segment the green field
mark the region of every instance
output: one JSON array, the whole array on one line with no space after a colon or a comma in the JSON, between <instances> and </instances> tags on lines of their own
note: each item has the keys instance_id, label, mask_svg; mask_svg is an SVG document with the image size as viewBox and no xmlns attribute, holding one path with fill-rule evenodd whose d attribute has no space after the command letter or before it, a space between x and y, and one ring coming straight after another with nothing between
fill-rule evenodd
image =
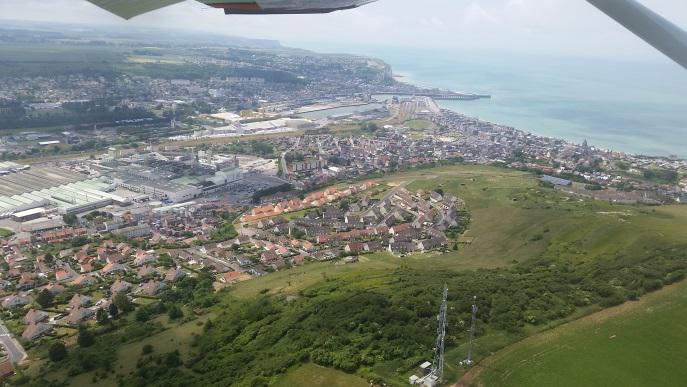
<instances>
[{"instance_id":1,"label":"green field","mask_svg":"<svg viewBox=\"0 0 687 387\"><path fill-rule=\"evenodd\" d=\"M410 129L417 130L422 130L430 128L434 125L431 121L422 119L418 119L414 120L406 121L404 125Z\"/></svg>"},{"instance_id":2,"label":"green field","mask_svg":"<svg viewBox=\"0 0 687 387\"><path fill-rule=\"evenodd\" d=\"M593 386L616 387L651 386L655 387L683 385L687 377L687 348L684 344L687 336L687 284L680 283L645 297L641 300L603 311L529 338L506 349L485 361L484 366L475 368L480 372L476 385L493 386L557 386L562 387Z\"/></svg>"},{"instance_id":3,"label":"green field","mask_svg":"<svg viewBox=\"0 0 687 387\"><path fill-rule=\"evenodd\" d=\"M370 385L364 379L358 376L349 374L328 368L321 367L313 364L306 364L298 368L290 371L286 374L278 381L271 386L277 387L294 387L298 386L321 387L365 387Z\"/></svg>"}]
</instances>

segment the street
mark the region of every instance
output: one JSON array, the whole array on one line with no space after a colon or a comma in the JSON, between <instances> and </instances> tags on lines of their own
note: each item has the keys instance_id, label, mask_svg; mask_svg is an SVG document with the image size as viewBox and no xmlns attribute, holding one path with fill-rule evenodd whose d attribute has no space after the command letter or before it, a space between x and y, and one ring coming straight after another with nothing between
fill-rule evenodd
<instances>
[{"instance_id":1,"label":"street","mask_svg":"<svg viewBox=\"0 0 687 387\"><path fill-rule=\"evenodd\" d=\"M20 343L14 339L4 323L0 321L0 342L5 348L10 358L13 363L18 363L27 357L27 355Z\"/></svg>"}]
</instances>

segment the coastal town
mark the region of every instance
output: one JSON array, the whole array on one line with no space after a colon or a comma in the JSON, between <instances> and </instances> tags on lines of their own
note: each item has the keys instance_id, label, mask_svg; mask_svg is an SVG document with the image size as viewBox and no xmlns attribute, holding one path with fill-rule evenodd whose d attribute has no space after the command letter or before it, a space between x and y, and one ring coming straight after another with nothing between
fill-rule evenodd
<instances>
[{"instance_id":1,"label":"coastal town","mask_svg":"<svg viewBox=\"0 0 687 387\"><path fill-rule=\"evenodd\" d=\"M179 293L189 289L203 295L242 282L311 264L351 265L382 255L400 259L421 253L431 257L469 246L470 210L461 198L440 189L411 190L407 181L390 182L381 178L390 173L461 164L470 164L522 170L535 174L542 185L573 195L616 203L654 205L687 202L687 161L678 158L634 155L527 133L511 127L475 119L440 107L441 99L487 98L444 90L421 88L396 80L389 65L375 59L356 56L322 56L309 53L272 54L267 50L212 48L181 55L181 65L208 66L209 76L197 77L178 69L172 74L94 74L89 71L45 77L16 74L0 77L0 123L6 131L0 135L0 242L1 348L0 377L14 372L14 364L24 361L29 350L48 346L67 337L82 337L83 326L103 324L126 310L145 322L148 304L163 304L171 318L179 318ZM129 52L127 63L141 63L161 55L137 46ZM206 309L197 305L189 313L201 317Z\"/></svg>"}]
</instances>

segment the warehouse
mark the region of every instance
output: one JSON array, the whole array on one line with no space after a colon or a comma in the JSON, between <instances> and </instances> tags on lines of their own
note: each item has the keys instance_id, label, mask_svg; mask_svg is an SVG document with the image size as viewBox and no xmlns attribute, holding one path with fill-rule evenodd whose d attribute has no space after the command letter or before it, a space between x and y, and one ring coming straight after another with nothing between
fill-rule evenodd
<instances>
[{"instance_id":1,"label":"warehouse","mask_svg":"<svg viewBox=\"0 0 687 387\"><path fill-rule=\"evenodd\" d=\"M23 211L12 214L12 220L19 222L23 222L37 219L43 217L45 212L45 208L40 207L32 209Z\"/></svg>"}]
</instances>

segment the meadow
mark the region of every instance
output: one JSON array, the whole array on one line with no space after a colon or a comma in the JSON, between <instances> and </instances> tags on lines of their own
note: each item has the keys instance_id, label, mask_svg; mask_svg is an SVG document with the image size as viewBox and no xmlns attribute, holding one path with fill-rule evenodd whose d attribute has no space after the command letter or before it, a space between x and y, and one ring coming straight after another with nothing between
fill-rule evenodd
<instances>
[{"instance_id":1,"label":"meadow","mask_svg":"<svg viewBox=\"0 0 687 387\"><path fill-rule=\"evenodd\" d=\"M606 386L610 387L669 386L682 385L687 378L687 369L685 362L687 358L687 348L681 344L687 336L687 326L683 323L687 318L687 284L680 283L646 296L639 300L599 312L526 339L503 350L476 367L474 374L464 380L464 385L505 386Z\"/></svg>"}]
</instances>

